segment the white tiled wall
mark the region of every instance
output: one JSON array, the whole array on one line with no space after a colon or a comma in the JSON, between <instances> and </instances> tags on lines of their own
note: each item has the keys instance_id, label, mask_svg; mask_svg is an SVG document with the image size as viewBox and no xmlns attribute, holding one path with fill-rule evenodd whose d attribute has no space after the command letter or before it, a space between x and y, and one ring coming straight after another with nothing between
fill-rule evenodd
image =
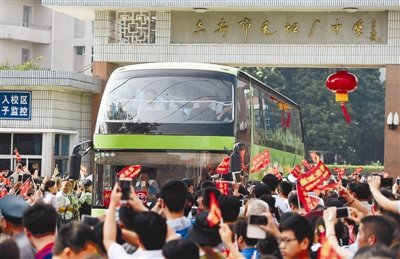
<instances>
[{"instance_id":1,"label":"white tiled wall","mask_svg":"<svg viewBox=\"0 0 400 259\"><path fill-rule=\"evenodd\" d=\"M109 43L109 36L114 27L110 18L111 11L97 11L96 15L95 30L95 51L94 60L121 63L164 62L183 62L181 61L216 63L235 65L245 65L254 66L258 65L269 66L340 66L344 65L367 66L383 66L387 64L400 64L399 52L400 44L399 34L400 28L400 11L388 11L388 21L387 44L259 44L170 44L170 27L171 17L170 12L157 12L156 44L139 44ZM333 4L340 1L328 1ZM377 4L384 1L372 1Z\"/></svg>"}]
</instances>

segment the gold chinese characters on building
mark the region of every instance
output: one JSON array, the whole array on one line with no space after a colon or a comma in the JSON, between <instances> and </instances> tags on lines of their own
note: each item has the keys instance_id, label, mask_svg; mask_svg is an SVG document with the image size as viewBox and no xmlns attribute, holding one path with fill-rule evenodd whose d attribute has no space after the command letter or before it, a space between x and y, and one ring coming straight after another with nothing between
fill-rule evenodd
<instances>
[{"instance_id":1,"label":"gold chinese characters on building","mask_svg":"<svg viewBox=\"0 0 400 259\"><path fill-rule=\"evenodd\" d=\"M383 12L369 12L365 14L360 13L350 15L346 13L310 13L293 13L282 15L281 12L271 12L264 14L262 12L250 13L220 13L216 12L204 14L194 14L191 12L175 12L172 14L171 39L171 43L273 43L277 44L314 43L341 43L345 44L362 43L385 43L387 32L387 13ZM190 24L190 20L194 21Z\"/></svg>"}]
</instances>

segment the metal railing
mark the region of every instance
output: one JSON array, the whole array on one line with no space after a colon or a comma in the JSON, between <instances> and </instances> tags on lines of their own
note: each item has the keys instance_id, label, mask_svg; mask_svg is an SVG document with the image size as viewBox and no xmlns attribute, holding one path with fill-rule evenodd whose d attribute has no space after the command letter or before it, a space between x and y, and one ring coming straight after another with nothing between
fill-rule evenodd
<instances>
[{"instance_id":1,"label":"metal railing","mask_svg":"<svg viewBox=\"0 0 400 259\"><path fill-rule=\"evenodd\" d=\"M29 23L29 24L27 23L15 21L0 21L0 25L4 25L17 26L23 27L30 28L38 30L44 30L49 31L51 30L51 26L44 26L36 25Z\"/></svg>"}]
</instances>

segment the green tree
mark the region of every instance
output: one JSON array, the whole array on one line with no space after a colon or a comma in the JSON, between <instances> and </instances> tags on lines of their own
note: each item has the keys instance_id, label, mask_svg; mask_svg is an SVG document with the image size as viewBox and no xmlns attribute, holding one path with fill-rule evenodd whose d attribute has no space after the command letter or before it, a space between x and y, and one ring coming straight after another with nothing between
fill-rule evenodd
<instances>
[{"instance_id":1,"label":"green tree","mask_svg":"<svg viewBox=\"0 0 400 259\"><path fill-rule=\"evenodd\" d=\"M306 150L325 150L341 156L343 161L354 164L364 164L383 159L384 108L384 85L379 78L380 73L378 69L355 69L349 70L359 78L359 84L358 89L349 95L349 101L346 105L352 120L351 124L346 123L343 117L340 104L335 102L335 95L328 91L325 86L326 78L332 73L336 72L336 69L294 68L245 68L246 71L273 88L279 91L301 105Z\"/></svg>"}]
</instances>

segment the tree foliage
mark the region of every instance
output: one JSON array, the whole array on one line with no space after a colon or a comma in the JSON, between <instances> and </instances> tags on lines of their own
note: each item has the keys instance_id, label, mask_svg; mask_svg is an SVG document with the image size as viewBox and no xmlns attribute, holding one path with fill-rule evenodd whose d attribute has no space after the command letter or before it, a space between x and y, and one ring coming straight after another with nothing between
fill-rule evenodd
<instances>
[{"instance_id":1,"label":"tree foliage","mask_svg":"<svg viewBox=\"0 0 400 259\"><path fill-rule=\"evenodd\" d=\"M250 74L287 96L301 106L306 151L317 150L331 152L330 162L334 162L333 157L337 154L338 162L356 164L369 164L375 161L383 161L384 137L384 95L385 91L384 85L379 78L380 74L379 69L350 69L349 71L357 76L359 82L358 89L349 94L348 111L352 118L351 124L346 123L343 117L340 104L335 102L335 95L326 89L325 83L328 76L337 71L336 69L296 68L253 68L243 69Z\"/></svg>"},{"instance_id":2,"label":"tree foliage","mask_svg":"<svg viewBox=\"0 0 400 259\"><path fill-rule=\"evenodd\" d=\"M39 62L41 59L41 57L37 57L36 60L37 61L28 61L22 64L14 65L10 65L8 62L4 63L0 63L0 70L18 70L22 71L29 70L43 70L43 64L42 66Z\"/></svg>"}]
</instances>

